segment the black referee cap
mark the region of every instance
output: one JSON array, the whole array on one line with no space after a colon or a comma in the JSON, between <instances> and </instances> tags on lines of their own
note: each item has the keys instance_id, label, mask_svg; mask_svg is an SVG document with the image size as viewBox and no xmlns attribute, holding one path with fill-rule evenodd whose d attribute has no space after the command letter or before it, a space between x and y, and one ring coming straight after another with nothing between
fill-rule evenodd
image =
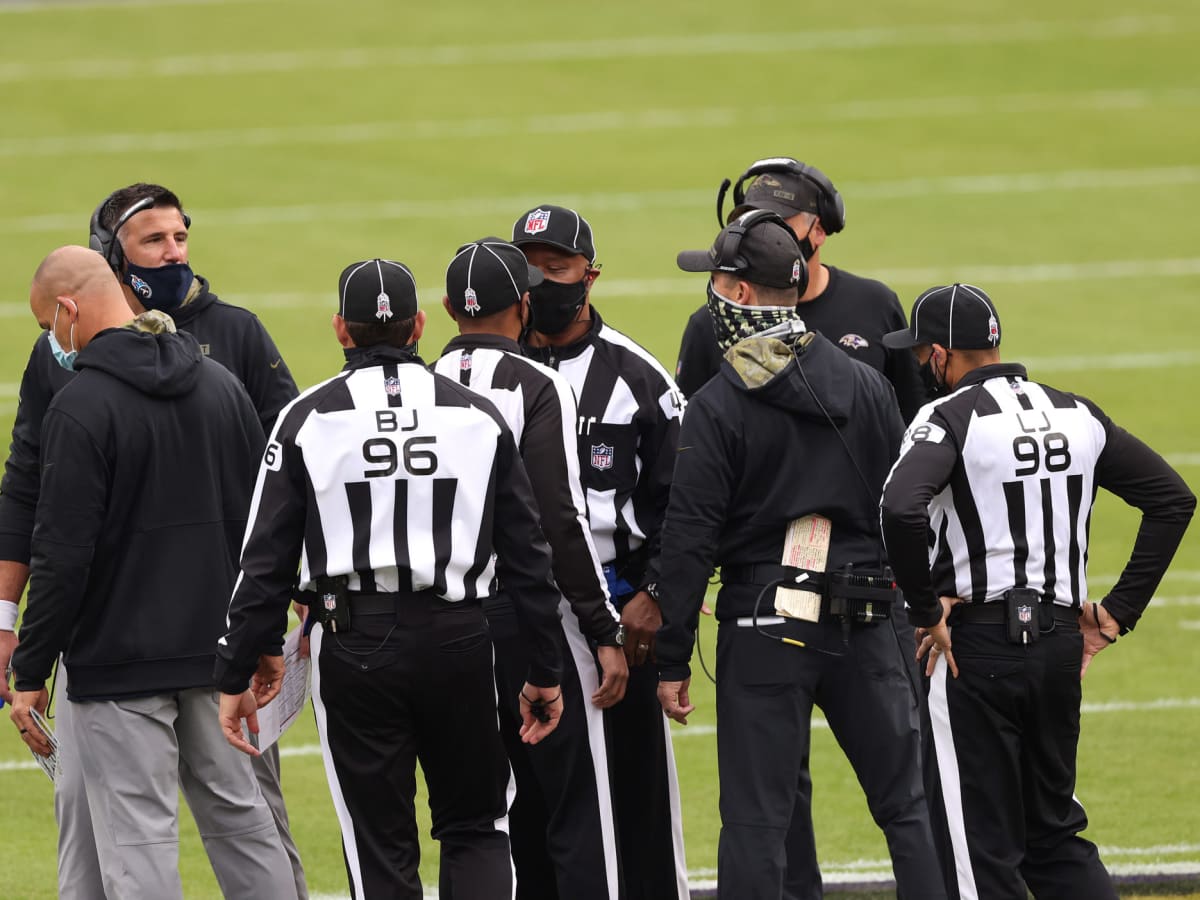
<instances>
[{"instance_id":1,"label":"black referee cap","mask_svg":"<svg viewBox=\"0 0 1200 900\"><path fill-rule=\"evenodd\" d=\"M499 237L486 237L460 247L446 271L446 294L453 309L458 313L480 318L499 312L518 302L530 287L542 283L544 276L540 270L530 265L519 248Z\"/></svg>"},{"instance_id":2,"label":"black referee cap","mask_svg":"<svg viewBox=\"0 0 1200 900\"><path fill-rule=\"evenodd\" d=\"M583 255L590 263L594 263L596 256L591 226L577 211L565 207L547 204L536 207L521 215L513 225L512 243L519 246L529 244L544 244L574 255Z\"/></svg>"},{"instance_id":3,"label":"black referee cap","mask_svg":"<svg viewBox=\"0 0 1200 900\"><path fill-rule=\"evenodd\" d=\"M402 263L377 258L351 264L344 269L339 278L339 315L348 322L367 324L389 324L411 318L418 312L417 286L412 272Z\"/></svg>"},{"instance_id":4,"label":"black referee cap","mask_svg":"<svg viewBox=\"0 0 1200 900\"><path fill-rule=\"evenodd\" d=\"M968 284L956 283L951 285L933 287L921 294L914 303L910 319L910 327L887 334L882 339L883 345L895 349L910 348L917 345L937 343L949 349L991 349L999 346L1001 335L998 314L992 301L982 289Z\"/></svg>"}]
</instances>

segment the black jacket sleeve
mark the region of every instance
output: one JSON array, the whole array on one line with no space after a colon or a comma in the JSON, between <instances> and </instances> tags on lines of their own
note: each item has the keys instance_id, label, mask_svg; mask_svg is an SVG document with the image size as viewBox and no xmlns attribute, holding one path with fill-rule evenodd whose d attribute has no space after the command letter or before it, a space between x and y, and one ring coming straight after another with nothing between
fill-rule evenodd
<instances>
[{"instance_id":1,"label":"black jacket sleeve","mask_svg":"<svg viewBox=\"0 0 1200 900\"><path fill-rule=\"evenodd\" d=\"M493 547L497 556L496 569L497 577L511 598L519 627L529 650L530 662L527 682L540 687L551 687L560 683L562 664L559 639L561 632L558 610L559 595L551 580L551 553L541 530L531 485L510 431L505 427L498 443L495 464L495 511L493 533Z\"/></svg>"},{"instance_id":2,"label":"black jacket sleeve","mask_svg":"<svg viewBox=\"0 0 1200 900\"><path fill-rule=\"evenodd\" d=\"M53 395L71 376L54 362L44 332L36 341L23 374L19 392L19 403L14 423L9 454L0 486L0 559L26 564L30 563L30 544L39 492L40 473L41 435L43 420Z\"/></svg>"},{"instance_id":3,"label":"black jacket sleeve","mask_svg":"<svg viewBox=\"0 0 1200 900\"><path fill-rule=\"evenodd\" d=\"M568 385L547 381L527 414L526 425L523 431L521 452L537 503L542 529L552 551L554 578L571 607L585 636L604 645L614 645L619 619L608 598L606 582L591 537L581 483L574 425L576 416L575 402Z\"/></svg>"},{"instance_id":4,"label":"black jacket sleeve","mask_svg":"<svg viewBox=\"0 0 1200 900\"><path fill-rule=\"evenodd\" d=\"M676 371L676 382L683 395L689 398L718 372L722 358L717 342L711 316L706 307L702 307L689 318L682 336Z\"/></svg>"},{"instance_id":5,"label":"black jacket sleeve","mask_svg":"<svg viewBox=\"0 0 1200 900\"><path fill-rule=\"evenodd\" d=\"M257 411L265 434L270 434L280 411L298 395L298 389L287 365L266 329L258 318L250 315L250 325L243 331L243 338L246 343L244 359L248 361L244 372L240 373L245 387Z\"/></svg>"},{"instance_id":6,"label":"black jacket sleeve","mask_svg":"<svg viewBox=\"0 0 1200 900\"><path fill-rule=\"evenodd\" d=\"M27 606L13 663L18 691L38 690L43 686L59 654L65 650L81 610L96 544L105 520L109 489L109 464L90 433L70 416L54 409L46 411L41 439L42 473L36 519L32 538L31 577Z\"/></svg>"},{"instance_id":7,"label":"black jacket sleeve","mask_svg":"<svg viewBox=\"0 0 1200 900\"><path fill-rule=\"evenodd\" d=\"M1121 626L1122 632L1133 629L1152 597L1175 554L1194 512L1197 500L1182 478L1161 456L1140 440L1115 424L1090 401L1080 398L1105 427L1106 442L1096 466L1096 484L1143 512L1131 555L1116 584L1102 602L1105 607Z\"/></svg>"},{"instance_id":8,"label":"black jacket sleeve","mask_svg":"<svg viewBox=\"0 0 1200 900\"><path fill-rule=\"evenodd\" d=\"M713 568L718 540L742 462L733 426L721 420L714 409L701 401L693 403L682 424L674 478L662 534L660 604L663 622L655 641L660 680L678 681L690 675L689 665L702 603Z\"/></svg>"},{"instance_id":9,"label":"black jacket sleeve","mask_svg":"<svg viewBox=\"0 0 1200 900\"><path fill-rule=\"evenodd\" d=\"M241 570L228 609L226 634L218 640L214 677L217 688L226 693L244 692L262 654L279 653L301 554L308 507L308 483L301 451L295 446L295 438L309 411L293 407L292 414L280 421L265 450L255 486L241 558Z\"/></svg>"},{"instance_id":10,"label":"black jacket sleeve","mask_svg":"<svg viewBox=\"0 0 1200 900\"><path fill-rule=\"evenodd\" d=\"M949 481L958 459L958 448L951 443L948 429L940 441L922 440L920 428L910 428L909 438L901 448L900 455L884 487L881 503L881 525L889 564L909 608L909 620L914 625L924 627L936 624L941 619L942 609L931 579L928 553L929 503Z\"/></svg>"}]
</instances>

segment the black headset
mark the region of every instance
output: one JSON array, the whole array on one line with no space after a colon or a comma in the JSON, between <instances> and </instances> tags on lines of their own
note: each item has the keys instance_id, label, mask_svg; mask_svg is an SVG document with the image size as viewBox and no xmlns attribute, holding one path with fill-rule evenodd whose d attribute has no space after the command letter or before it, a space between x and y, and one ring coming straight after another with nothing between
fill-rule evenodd
<instances>
[{"instance_id":1,"label":"black headset","mask_svg":"<svg viewBox=\"0 0 1200 900\"><path fill-rule=\"evenodd\" d=\"M114 196L110 194L96 209L91 217L89 243L90 248L101 254L110 267L119 274L125 261L123 249L117 235L126 222L136 214L144 210L152 208L157 204L153 197L145 197L137 201L121 214L111 229L103 226L101 221L103 212ZM180 210L186 228L190 228L191 220L189 215Z\"/></svg>"},{"instance_id":2,"label":"black headset","mask_svg":"<svg viewBox=\"0 0 1200 900\"><path fill-rule=\"evenodd\" d=\"M779 215L773 211L762 209L755 209L744 213L723 229L714 244L712 252L714 265L721 271L736 273L749 269L749 261L738 253L747 235L752 229L770 223L777 224L794 244L800 261L799 280L796 286L801 297L806 292L808 280L808 261L804 254L801 243L788 223Z\"/></svg>"},{"instance_id":3,"label":"black headset","mask_svg":"<svg viewBox=\"0 0 1200 900\"><path fill-rule=\"evenodd\" d=\"M757 160L734 182L724 179L719 189L717 200L717 211L719 223L725 225L723 209L724 199L729 187L733 185L733 201L735 210L745 203L744 182L760 175L775 172L788 174L808 181L818 188L817 216L826 234L836 234L845 228L845 212L844 201L826 175L817 168L787 157L773 157Z\"/></svg>"}]
</instances>

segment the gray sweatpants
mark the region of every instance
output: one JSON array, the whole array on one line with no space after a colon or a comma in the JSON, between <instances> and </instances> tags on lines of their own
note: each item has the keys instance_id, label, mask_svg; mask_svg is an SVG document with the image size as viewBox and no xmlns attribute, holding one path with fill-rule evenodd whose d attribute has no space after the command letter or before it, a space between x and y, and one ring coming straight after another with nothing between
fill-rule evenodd
<instances>
[{"instance_id":1,"label":"gray sweatpants","mask_svg":"<svg viewBox=\"0 0 1200 900\"><path fill-rule=\"evenodd\" d=\"M65 671L60 669L54 701L56 733L60 740L59 767L56 778L54 795L56 819L58 824L58 875L60 900L95 900L104 894L96 841L104 838L93 831L83 774L76 755L77 742L71 733L72 707L65 694ZM281 789L278 745L273 745L259 757L253 758L251 764L260 789L273 815L282 845L290 860L298 900L308 900L306 881L298 850L290 832L289 820Z\"/></svg>"},{"instance_id":2,"label":"gray sweatpants","mask_svg":"<svg viewBox=\"0 0 1200 900\"><path fill-rule=\"evenodd\" d=\"M69 703L68 734L82 751L64 764L82 774L104 893L110 897L168 900L183 897L178 866L178 793L182 790L198 827L223 896L292 899L296 894L291 868L273 819L252 772L249 759L228 745L218 727L216 694L207 688L180 692L112 702Z\"/></svg>"}]
</instances>

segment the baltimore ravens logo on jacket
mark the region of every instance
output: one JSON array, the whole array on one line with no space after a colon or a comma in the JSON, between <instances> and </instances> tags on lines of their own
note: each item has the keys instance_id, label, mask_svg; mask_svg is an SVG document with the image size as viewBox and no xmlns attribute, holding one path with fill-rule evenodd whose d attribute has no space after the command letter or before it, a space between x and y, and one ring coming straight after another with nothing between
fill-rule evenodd
<instances>
[{"instance_id":1,"label":"baltimore ravens logo on jacket","mask_svg":"<svg viewBox=\"0 0 1200 900\"><path fill-rule=\"evenodd\" d=\"M841 337L838 342L843 347L854 350L863 349L869 346L869 342L861 336L852 332Z\"/></svg>"}]
</instances>

